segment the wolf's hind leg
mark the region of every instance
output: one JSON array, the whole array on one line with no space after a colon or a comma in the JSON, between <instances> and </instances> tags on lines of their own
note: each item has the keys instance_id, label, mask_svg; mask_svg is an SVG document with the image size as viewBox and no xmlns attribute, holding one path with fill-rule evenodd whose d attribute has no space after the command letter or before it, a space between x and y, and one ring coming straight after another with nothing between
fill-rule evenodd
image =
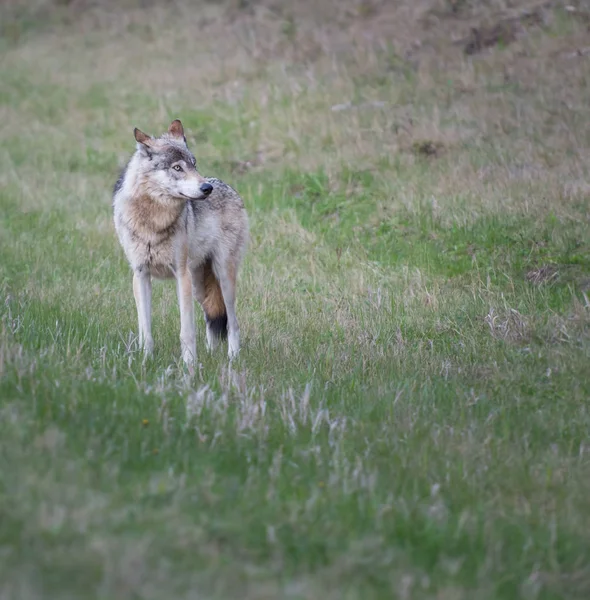
<instances>
[{"instance_id":1,"label":"wolf's hind leg","mask_svg":"<svg viewBox=\"0 0 590 600\"><path fill-rule=\"evenodd\" d=\"M239 355L240 345L240 331L235 309L236 301L236 279L237 271L236 266L233 260L230 258L222 264L216 265L216 270L223 297L223 300L226 308L227 320L228 342L228 356L231 360Z\"/></svg>"}]
</instances>

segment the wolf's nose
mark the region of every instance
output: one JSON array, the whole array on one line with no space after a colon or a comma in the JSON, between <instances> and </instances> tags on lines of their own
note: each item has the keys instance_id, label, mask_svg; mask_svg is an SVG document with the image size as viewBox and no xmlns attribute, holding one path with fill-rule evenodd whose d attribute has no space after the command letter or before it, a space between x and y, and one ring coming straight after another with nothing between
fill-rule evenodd
<instances>
[{"instance_id":1,"label":"wolf's nose","mask_svg":"<svg viewBox=\"0 0 590 600\"><path fill-rule=\"evenodd\" d=\"M213 188L213 186L209 183L205 182L200 185L200 189L203 194L208 195L212 192Z\"/></svg>"}]
</instances>

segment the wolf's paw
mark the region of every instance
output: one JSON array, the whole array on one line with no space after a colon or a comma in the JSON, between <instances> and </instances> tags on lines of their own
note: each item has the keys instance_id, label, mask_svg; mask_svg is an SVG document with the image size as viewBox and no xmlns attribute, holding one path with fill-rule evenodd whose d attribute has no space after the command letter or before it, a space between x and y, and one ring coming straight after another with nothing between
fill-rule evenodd
<instances>
[{"instance_id":1,"label":"wolf's paw","mask_svg":"<svg viewBox=\"0 0 590 600\"><path fill-rule=\"evenodd\" d=\"M239 332L230 332L228 339L228 358L231 360L235 359L239 356L240 347Z\"/></svg>"},{"instance_id":2,"label":"wolf's paw","mask_svg":"<svg viewBox=\"0 0 590 600\"><path fill-rule=\"evenodd\" d=\"M144 362L151 358L153 356L154 344L153 340L152 338L148 338L144 340L143 341L143 356Z\"/></svg>"},{"instance_id":3,"label":"wolf's paw","mask_svg":"<svg viewBox=\"0 0 590 600\"><path fill-rule=\"evenodd\" d=\"M181 353L182 359L185 364L190 367L194 366L197 357L196 354L196 345L194 342L188 343L181 342L182 349Z\"/></svg>"}]
</instances>

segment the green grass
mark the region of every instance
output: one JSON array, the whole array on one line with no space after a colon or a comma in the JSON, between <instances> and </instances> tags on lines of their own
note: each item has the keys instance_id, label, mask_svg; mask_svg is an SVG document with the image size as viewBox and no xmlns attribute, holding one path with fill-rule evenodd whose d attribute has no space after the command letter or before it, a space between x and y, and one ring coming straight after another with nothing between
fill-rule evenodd
<instances>
[{"instance_id":1,"label":"green grass","mask_svg":"<svg viewBox=\"0 0 590 600\"><path fill-rule=\"evenodd\" d=\"M590 596L590 312L589 61L570 52L585 41L585 23L573 13L547 11L545 23L518 40L467 59L452 39L495 12L493 2L454 17L450 6L349 2L251 7L244 3L136 7L131 0L116 12L43 0L2 7L0 226L0 597L10 599L316 598L581 599ZM198 315L199 369L191 377L180 363L179 320L174 285L154 285L155 357L144 366L135 341L137 328L130 273L113 229L110 192L122 163L134 149L133 126L157 135L176 117L181 118L203 174L221 177L240 191L250 214L252 239L239 281L238 312L244 341L239 361L228 366L225 346L213 355L205 351L203 323ZM436 8L438 26L427 26Z\"/></svg>"}]
</instances>

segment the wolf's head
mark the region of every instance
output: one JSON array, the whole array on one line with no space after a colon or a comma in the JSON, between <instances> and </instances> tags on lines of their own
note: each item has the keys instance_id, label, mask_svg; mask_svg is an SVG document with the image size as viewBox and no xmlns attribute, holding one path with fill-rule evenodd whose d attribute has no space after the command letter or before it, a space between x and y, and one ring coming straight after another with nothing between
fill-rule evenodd
<instances>
[{"instance_id":1,"label":"wolf's head","mask_svg":"<svg viewBox=\"0 0 590 600\"><path fill-rule=\"evenodd\" d=\"M169 127L168 132L157 138L147 135L135 127L134 133L137 144L137 153L140 159L138 167L146 190L149 194L156 197L173 199L184 201L191 199L200 200L209 196L213 188L197 171L195 158L187 146L183 128L180 120L174 120Z\"/></svg>"}]
</instances>

